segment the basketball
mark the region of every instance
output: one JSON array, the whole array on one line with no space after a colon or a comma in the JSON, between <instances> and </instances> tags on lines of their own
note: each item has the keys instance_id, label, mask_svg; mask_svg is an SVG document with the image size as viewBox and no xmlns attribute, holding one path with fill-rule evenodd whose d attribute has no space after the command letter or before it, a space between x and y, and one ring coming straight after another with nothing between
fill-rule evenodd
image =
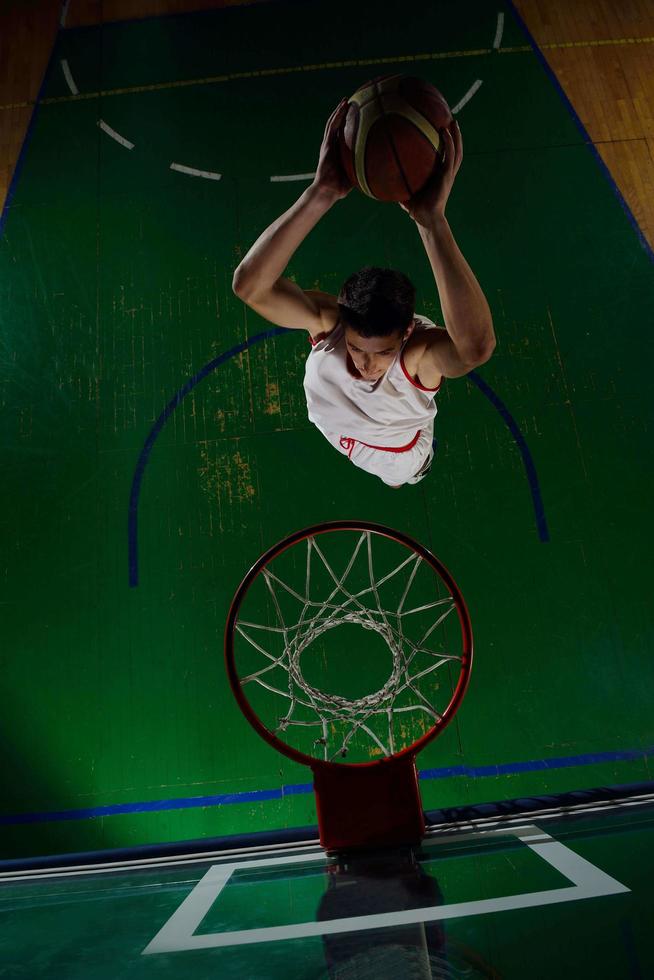
<instances>
[{"instance_id":1,"label":"basketball","mask_svg":"<svg viewBox=\"0 0 654 980\"><path fill-rule=\"evenodd\" d=\"M445 98L435 87L419 78L397 74L374 79L359 88L348 101L348 109L339 132L339 145L342 162L351 182L367 195L381 201L405 201L422 188L444 157L443 142L438 131L452 124L453 117Z\"/></svg>"}]
</instances>

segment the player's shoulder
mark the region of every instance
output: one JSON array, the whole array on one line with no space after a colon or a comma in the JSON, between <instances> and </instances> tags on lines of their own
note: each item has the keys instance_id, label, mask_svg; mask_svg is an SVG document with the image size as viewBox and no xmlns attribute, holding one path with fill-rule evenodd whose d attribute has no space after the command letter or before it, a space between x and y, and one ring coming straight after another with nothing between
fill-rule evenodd
<instances>
[{"instance_id":1,"label":"player's shoulder","mask_svg":"<svg viewBox=\"0 0 654 980\"><path fill-rule=\"evenodd\" d=\"M439 329L436 323L424 315L422 314L415 314L414 319L416 330L415 328L414 334L418 334L431 329Z\"/></svg>"},{"instance_id":2,"label":"player's shoulder","mask_svg":"<svg viewBox=\"0 0 654 980\"><path fill-rule=\"evenodd\" d=\"M309 329L312 340L323 339L332 332L338 323L339 317L338 301L336 296L320 290L305 290L306 294L315 306L319 317Z\"/></svg>"},{"instance_id":3,"label":"player's shoulder","mask_svg":"<svg viewBox=\"0 0 654 980\"><path fill-rule=\"evenodd\" d=\"M434 344L440 336L443 328L441 328L426 316L415 314L415 328L404 349L403 358L405 367L409 375L425 388L434 389L438 387L442 378L442 373L431 355Z\"/></svg>"},{"instance_id":4,"label":"player's shoulder","mask_svg":"<svg viewBox=\"0 0 654 980\"><path fill-rule=\"evenodd\" d=\"M404 359L405 363L409 360L416 365L424 353L430 347L435 331L439 330L436 324L425 316L416 314L414 317L414 329L405 346L404 351Z\"/></svg>"}]
</instances>

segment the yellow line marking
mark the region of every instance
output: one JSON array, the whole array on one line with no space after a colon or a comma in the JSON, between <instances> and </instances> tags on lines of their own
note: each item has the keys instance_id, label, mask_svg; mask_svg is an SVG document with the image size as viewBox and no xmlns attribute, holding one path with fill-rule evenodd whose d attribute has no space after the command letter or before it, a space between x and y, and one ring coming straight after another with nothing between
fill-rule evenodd
<instances>
[{"instance_id":1,"label":"yellow line marking","mask_svg":"<svg viewBox=\"0 0 654 980\"><path fill-rule=\"evenodd\" d=\"M492 52L498 54L506 54L519 53L532 52L532 46L526 45L512 47L508 46L504 46Z\"/></svg>"},{"instance_id":2,"label":"yellow line marking","mask_svg":"<svg viewBox=\"0 0 654 980\"><path fill-rule=\"evenodd\" d=\"M275 76L311 71L427 61L431 61L502 54L526 53L532 51L530 44L513 47L502 47L496 50L490 48L402 55L380 58L360 59L232 73L209 77L106 90L42 99L40 105L63 104L98 98L161 91L180 88L215 84L242 79ZM654 35L644 37L545 43L538 46L543 51L573 48L613 46L622 46L654 43ZM0 110L14 110L34 107L35 101L27 101L0 105Z\"/></svg>"},{"instance_id":3,"label":"yellow line marking","mask_svg":"<svg viewBox=\"0 0 654 980\"><path fill-rule=\"evenodd\" d=\"M464 51L439 52L345 61L240 72L208 77L107 90L100 90L92 92L42 99L40 105L63 104L104 97L152 92L194 86L208 85L242 79L274 76L311 71L402 63L430 60L439 60L487 55L493 52L491 48ZM33 107L35 102L23 102L0 106L0 110ZM531 50L525 46L524 51Z\"/></svg>"},{"instance_id":4,"label":"yellow line marking","mask_svg":"<svg viewBox=\"0 0 654 980\"><path fill-rule=\"evenodd\" d=\"M625 45L644 44L654 42L654 36L646 36L646 37L611 39L600 40L547 43L540 45L540 48L544 50L583 47L598 47L616 45L621 46Z\"/></svg>"}]
</instances>

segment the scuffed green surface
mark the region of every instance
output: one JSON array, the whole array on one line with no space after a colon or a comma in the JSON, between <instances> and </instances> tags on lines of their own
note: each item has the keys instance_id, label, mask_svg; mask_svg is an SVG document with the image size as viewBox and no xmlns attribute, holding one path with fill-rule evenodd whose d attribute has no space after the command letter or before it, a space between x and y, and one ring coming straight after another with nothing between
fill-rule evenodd
<instances>
[{"instance_id":1,"label":"scuffed green surface","mask_svg":"<svg viewBox=\"0 0 654 980\"><path fill-rule=\"evenodd\" d=\"M380 58L491 48L497 11L482 3L434 5L416 1L375 22L372 3L346 15L331 4L271 5L62 34L45 95L66 97L59 59L66 57L81 92L105 92L87 100L66 100L40 107L0 246L2 619L3 811L9 816L179 798L246 793L310 781L309 772L277 755L241 720L222 668L222 634L230 598L245 570L268 545L301 526L337 518L367 518L402 529L431 547L456 576L472 614L477 654L472 684L458 719L419 759L420 768L480 767L640 749L641 759L422 782L426 808L649 779L648 747L654 743L651 707L650 426L652 266L610 186L533 53L498 53L390 63ZM498 338L497 352L480 373L511 411L533 454L552 540L540 542L522 459L505 422L470 380L448 381L439 397L437 464L421 486L393 491L347 464L307 422L301 382L307 337L295 332L257 343L203 380L176 410L156 442L144 475L139 510L139 587L128 586L127 521L131 481L149 430L176 392L207 363L269 326L231 295L231 272L260 231L293 201L305 184L270 183L270 176L314 170L325 118L340 98L372 75L395 70L421 73L456 103L477 78L484 84L460 115L466 154L447 212L456 238L488 295ZM2 856L113 847L314 823L313 797L304 796L4 828ZM363 264L391 264L410 274L418 286L418 309L440 321L437 295L419 239L406 214L353 193L324 219L294 257L289 271L301 285L336 291L347 274ZM118 94L109 91L246 71L355 59L371 63ZM171 161L223 174L221 181L202 181L170 170ZM99 117L136 145L130 152L97 129ZM504 45L525 43L508 14Z\"/></svg>"}]
</instances>

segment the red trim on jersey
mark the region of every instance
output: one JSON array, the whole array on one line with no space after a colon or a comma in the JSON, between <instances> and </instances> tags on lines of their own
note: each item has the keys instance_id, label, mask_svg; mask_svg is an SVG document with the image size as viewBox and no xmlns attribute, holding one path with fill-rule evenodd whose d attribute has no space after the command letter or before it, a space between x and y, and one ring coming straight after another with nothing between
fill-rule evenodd
<instances>
[{"instance_id":1,"label":"red trim on jersey","mask_svg":"<svg viewBox=\"0 0 654 980\"><path fill-rule=\"evenodd\" d=\"M331 330L327 331L322 331L316 335L315 339L309 334L308 338L310 343L312 347L316 345L329 337L335 328Z\"/></svg>"},{"instance_id":2,"label":"red trim on jersey","mask_svg":"<svg viewBox=\"0 0 654 980\"><path fill-rule=\"evenodd\" d=\"M340 436L340 445L347 453L350 460L354 448L357 443L376 450L394 453L402 453L411 450L417 443L421 434L421 430L418 430L412 440L404 446L400 447L391 447L372 445L350 437Z\"/></svg>"},{"instance_id":3,"label":"red trim on jersey","mask_svg":"<svg viewBox=\"0 0 654 980\"><path fill-rule=\"evenodd\" d=\"M402 353L400 356L400 364L407 379L414 387L426 392L436 392L441 388L442 381L434 388L427 388L410 376L405 366Z\"/></svg>"}]
</instances>

